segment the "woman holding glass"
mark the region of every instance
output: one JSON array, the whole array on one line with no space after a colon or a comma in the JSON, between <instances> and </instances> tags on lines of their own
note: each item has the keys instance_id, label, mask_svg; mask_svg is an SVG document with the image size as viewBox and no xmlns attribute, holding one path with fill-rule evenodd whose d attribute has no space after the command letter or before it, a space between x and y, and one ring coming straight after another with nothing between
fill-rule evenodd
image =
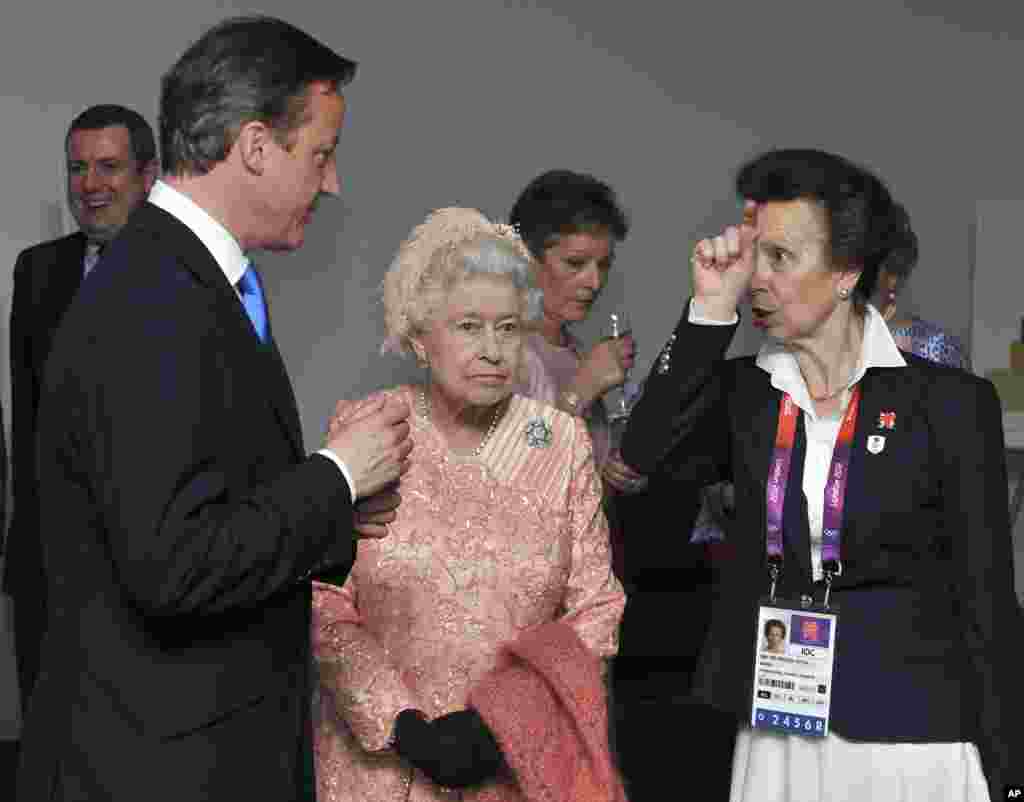
<instances>
[{"instance_id":1,"label":"woman holding glass","mask_svg":"<svg viewBox=\"0 0 1024 802\"><path fill-rule=\"evenodd\" d=\"M611 187L594 177L566 170L553 170L536 177L522 192L510 212L510 222L519 232L535 260L534 281L543 294L542 317L524 340L525 382L520 391L523 395L547 402L585 420L594 442L595 460L604 480L619 493L637 492L645 487L646 480L623 464L612 442L612 430L602 396L625 383L635 357L635 344L622 312L615 312L602 339L587 351L570 331L570 325L585 321L605 286L615 257L615 246L627 237L628 221Z\"/></svg>"},{"instance_id":2,"label":"woman holding glass","mask_svg":"<svg viewBox=\"0 0 1024 802\"><path fill-rule=\"evenodd\" d=\"M735 187L745 202L744 222L696 245L692 258L693 294L667 348L672 368L652 372L623 439L623 458L641 472L668 465L708 481L733 480L737 513L731 535L736 550L716 599L695 686L699 695L740 720L733 765L732 798L735 802L941 800L976 802L1003 798L1003 783L1019 782L1024 728L1015 649L1023 631L1014 586L1000 402L990 381L900 351L880 313L870 303L879 273L917 244L906 212L876 175L838 156L814 150L781 150L759 156L740 170ZM802 718L761 716L758 709L793 703L768 680L754 684L755 650L769 592L799 611L827 603L837 615L831 679L809 689L809 697L830 699L825 737L762 728ZM737 307L749 297L753 323L770 337L756 356L724 359L738 322Z\"/></svg>"}]
</instances>

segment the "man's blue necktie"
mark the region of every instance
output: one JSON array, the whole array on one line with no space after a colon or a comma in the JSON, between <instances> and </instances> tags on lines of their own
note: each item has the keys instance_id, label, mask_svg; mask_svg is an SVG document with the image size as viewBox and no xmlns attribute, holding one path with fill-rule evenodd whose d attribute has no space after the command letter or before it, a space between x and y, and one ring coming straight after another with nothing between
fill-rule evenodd
<instances>
[{"instance_id":1,"label":"man's blue necktie","mask_svg":"<svg viewBox=\"0 0 1024 802\"><path fill-rule=\"evenodd\" d=\"M252 262L246 259L246 269L236 286L245 309L261 342L267 342L268 336L268 329L267 312L260 279Z\"/></svg>"}]
</instances>

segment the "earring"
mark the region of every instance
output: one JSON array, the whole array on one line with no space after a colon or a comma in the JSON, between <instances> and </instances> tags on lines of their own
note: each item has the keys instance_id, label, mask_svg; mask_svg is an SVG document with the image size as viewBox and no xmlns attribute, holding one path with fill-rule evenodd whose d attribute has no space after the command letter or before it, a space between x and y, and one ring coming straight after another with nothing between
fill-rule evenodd
<instances>
[{"instance_id":1,"label":"earring","mask_svg":"<svg viewBox=\"0 0 1024 802\"><path fill-rule=\"evenodd\" d=\"M881 311L882 316L885 321L888 322L895 316L897 299L897 291L892 287L887 294L885 306Z\"/></svg>"},{"instance_id":2,"label":"earring","mask_svg":"<svg viewBox=\"0 0 1024 802\"><path fill-rule=\"evenodd\" d=\"M840 288L838 291L838 296L843 300L847 300L850 294L850 290L846 288Z\"/></svg>"},{"instance_id":3,"label":"earring","mask_svg":"<svg viewBox=\"0 0 1024 802\"><path fill-rule=\"evenodd\" d=\"M425 369L429 368L429 359L426 350L421 347L418 343L410 342L410 348L419 368Z\"/></svg>"}]
</instances>

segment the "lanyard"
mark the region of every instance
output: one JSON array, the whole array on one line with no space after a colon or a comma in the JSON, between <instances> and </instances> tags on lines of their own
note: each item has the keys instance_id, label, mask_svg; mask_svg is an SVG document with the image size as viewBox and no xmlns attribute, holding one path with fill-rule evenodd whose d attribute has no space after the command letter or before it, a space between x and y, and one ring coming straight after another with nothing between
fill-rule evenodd
<instances>
[{"instance_id":1,"label":"lanyard","mask_svg":"<svg viewBox=\"0 0 1024 802\"><path fill-rule=\"evenodd\" d=\"M837 437L824 493L822 544L822 563L825 570L826 590L825 605L827 606L832 576L841 570L841 547L843 512L853 440L860 397L860 386L854 388ZM783 558L783 526L784 504L794 445L797 420L800 410L788 394L784 394L781 402L778 426L767 486L767 522L766 545L770 571L772 579L771 597L774 601L776 584Z\"/></svg>"}]
</instances>

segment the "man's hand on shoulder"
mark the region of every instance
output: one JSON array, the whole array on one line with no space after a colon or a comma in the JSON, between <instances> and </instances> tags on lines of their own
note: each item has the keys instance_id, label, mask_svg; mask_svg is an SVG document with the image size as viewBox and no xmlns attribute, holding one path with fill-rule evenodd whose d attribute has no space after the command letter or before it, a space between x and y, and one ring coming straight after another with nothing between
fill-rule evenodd
<instances>
[{"instance_id":1,"label":"man's hand on shoulder","mask_svg":"<svg viewBox=\"0 0 1024 802\"><path fill-rule=\"evenodd\" d=\"M409 455L413 447L408 420L410 409L405 402L394 398L381 397L352 408L345 402L339 402L337 412L329 423L326 446L347 466L356 490L356 498L362 501L393 485L409 468ZM387 503L379 501L372 505L363 505L364 518L387 512ZM397 496L391 489L387 496ZM341 413L346 405L348 415ZM357 508L357 526L359 517ZM397 501L390 508L397 506Z\"/></svg>"}]
</instances>

